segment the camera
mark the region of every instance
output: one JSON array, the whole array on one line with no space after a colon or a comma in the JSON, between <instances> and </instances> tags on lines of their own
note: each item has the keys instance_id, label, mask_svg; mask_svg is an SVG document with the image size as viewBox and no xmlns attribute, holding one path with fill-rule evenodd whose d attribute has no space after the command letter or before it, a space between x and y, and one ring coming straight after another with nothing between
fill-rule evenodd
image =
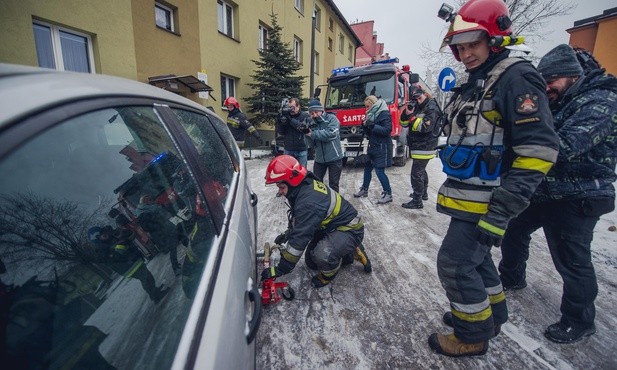
<instances>
[{"instance_id":1,"label":"camera","mask_svg":"<svg viewBox=\"0 0 617 370\"><path fill-rule=\"evenodd\" d=\"M438 17L442 19L447 22L452 22L456 15L456 12L454 12L454 8L450 5L445 3L444 2L438 12Z\"/></svg>"},{"instance_id":2,"label":"camera","mask_svg":"<svg viewBox=\"0 0 617 370\"><path fill-rule=\"evenodd\" d=\"M408 101L407 107L410 111L414 111L417 105L417 101L414 99Z\"/></svg>"},{"instance_id":3,"label":"camera","mask_svg":"<svg viewBox=\"0 0 617 370\"><path fill-rule=\"evenodd\" d=\"M283 100L282 98L280 112L283 115L287 115L291 113L291 109L289 106L289 100L288 98L284 98Z\"/></svg>"}]
</instances>

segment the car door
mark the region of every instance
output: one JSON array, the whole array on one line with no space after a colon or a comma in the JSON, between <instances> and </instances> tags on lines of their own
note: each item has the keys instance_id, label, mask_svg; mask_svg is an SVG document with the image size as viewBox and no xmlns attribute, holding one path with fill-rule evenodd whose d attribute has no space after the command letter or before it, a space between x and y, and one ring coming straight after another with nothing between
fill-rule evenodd
<instances>
[{"instance_id":1,"label":"car door","mask_svg":"<svg viewBox=\"0 0 617 370\"><path fill-rule=\"evenodd\" d=\"M238 226L231 219L236 193L241 176L235 164L214 188L214 178L205 162L199 164L195 148L177 141L184 136L175 122L163 123L164 108L148 99L123 97L81 101L49 109L27 118L2 133L2 145L12 151L0 153L0 255L4 273L0 276L2 304L3 355L9 367L163 368L200 366L226 362L217 343L238 343L242 340L243 346L235 348L245 364L254 362L254 344L247 341L245 331L249 321L255 323L252 287L248 283L254 276L254 259L246 267L246 259L255 243L246 235L239 236L229 228ZM215 339L205 344L203 332L213 317L225 321L228 316L235 320L240 317L242 329L207 333ZM243 285L240 292L227 290L228 300L215 299L214 291L237 286L229 271L238 271ZM194 360L207 351L217 354L198 363ZM214 314L222 309L232 311L233 315ZM238 355L228 349L224 351L229 358ZM238 305L240 314L226 304ZM235 254L243 255L238 263Z\"/></svg>"}]
</instances>

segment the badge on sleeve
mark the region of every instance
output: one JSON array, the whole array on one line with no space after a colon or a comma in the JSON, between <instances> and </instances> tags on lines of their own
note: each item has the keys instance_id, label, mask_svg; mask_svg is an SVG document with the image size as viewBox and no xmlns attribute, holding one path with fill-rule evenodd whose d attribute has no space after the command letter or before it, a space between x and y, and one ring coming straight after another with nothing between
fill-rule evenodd
<instances>
[{"instance_id":1,"label":"badge on sleeve","mask_svg":"<svg viewBox=\"0 0 617 370\"><path fill-rule=\"evenodd\" d=\"M516 99L516 112L520 114L530 114L534 113L538 111L538 94L525 94L523 95L519 95Z\"/></svg>"}]
</instances>

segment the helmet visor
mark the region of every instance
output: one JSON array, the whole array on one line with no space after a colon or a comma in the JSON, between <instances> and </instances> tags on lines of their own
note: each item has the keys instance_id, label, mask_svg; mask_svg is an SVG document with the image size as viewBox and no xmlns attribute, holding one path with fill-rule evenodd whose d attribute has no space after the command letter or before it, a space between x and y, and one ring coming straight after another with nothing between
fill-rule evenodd
<instances>
[{"instance_id":1,"label":"helmet visor","mask_svg":"<svg viewBox=\"0 0 617 370\"><path fill-rule=\"evenodd\" d=\"M464 32L452 35L448 43L450 45L454 45L467 43L471 43L482 40L486 38L486 32L483 30L474 30L472 31Z\"/></svg>"}]
</instances>

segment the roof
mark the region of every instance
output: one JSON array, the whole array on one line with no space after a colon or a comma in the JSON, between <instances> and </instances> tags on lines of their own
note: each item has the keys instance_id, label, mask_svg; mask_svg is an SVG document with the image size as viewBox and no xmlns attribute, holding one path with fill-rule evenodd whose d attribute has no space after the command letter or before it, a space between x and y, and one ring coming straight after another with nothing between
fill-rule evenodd
<instances>
[{"instance_id":1,"label":"roof","mask_svg":"<svg viewBox=\"0 0 617 370\"><path fill-rule=\"evenodd\" d=\"M617 7L613 7L603 11L601 15L590 17L575 21L573 27L566 30L568 32L575 29L585 27L599 22L607 18L617 16Z\"/></svg>"},{"instance_id":2,"label":"roof","mask_svg":"<svg viewBox=\"0 0 617 370\"><path fill-rule=\"evenodd\" d=\"M9 122L34 113L70 101L98 97L149 97L191 106L204 111L204 107L190 100L168 91L143 83L118 77L96 74L60 71L42 68L0 63L0 127L4 126Z\"/></svg>"}]
</instances>

